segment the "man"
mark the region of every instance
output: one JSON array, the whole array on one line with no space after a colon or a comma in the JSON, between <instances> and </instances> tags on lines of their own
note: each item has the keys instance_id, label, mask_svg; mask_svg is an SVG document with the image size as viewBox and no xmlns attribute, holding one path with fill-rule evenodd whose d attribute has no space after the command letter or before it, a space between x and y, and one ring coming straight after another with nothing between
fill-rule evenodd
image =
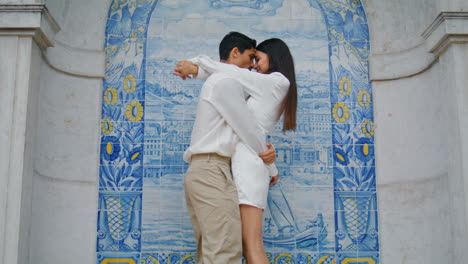
<instances>
[{"instance_id":1,"label":"man","mask_svg":"<svg viewBox=\"0 0 468 264\"><path fill-rule=\"evenodd\" d=\"M241 140L256 152L265 163L272 163L276 157L273 148L265 152L264 137L261 129L248 109L241 83L237 80L224 73L214 73L205 82L201 90L196 119L192 132L191 145L184 154L184 160L190 163L185 179L185 187L187 207L191 217L197 245L197 263L210 264L240 264L242 256L242 234L237 192L232 179L230 164L230 158L238 141ZM221 61L239 66L243 68L252 68L255 51L256 41L238 32L231 32L222 39L219 48ZM188 72L182 71L180 67L176 67L174 74L183 78L187 77ZM197 68L191 72L199 72Z\"/></svg>"}]
</instances>

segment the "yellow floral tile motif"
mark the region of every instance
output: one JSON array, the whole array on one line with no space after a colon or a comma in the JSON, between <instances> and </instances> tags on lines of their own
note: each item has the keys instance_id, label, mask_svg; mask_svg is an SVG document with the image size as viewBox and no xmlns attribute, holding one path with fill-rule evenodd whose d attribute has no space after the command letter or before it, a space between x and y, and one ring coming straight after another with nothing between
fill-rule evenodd
<instances>
[{"instance_id":1,"label":"yellow floral tile motif","mask_svg":"<svg viewBox=\"0 0 468 264\"><path fill-rule=\"evenodd\" d=\"M362 153L367 156L368 154L369 156L369 143L368 145L367 143L363 145L362 149Z\"/></svg>"},{"instance_id":2,"label":"yellow floral tile motif","mask_svg":"<svg viewBox=\"0 0 468 264\"><path fill-rule=\"evenodd\" d=\"M100 264L112 264L116 263L129 264L137 264L135 260L128 258L107 258L100 262Z\"/></svg>"},{"instance_id":3,"label":"yellow floral tile motif","mask_svg":"<svg viewBox=\"0 0 468 264\"><path fill-rule=\"evenodd\" d=\"M359 257L355 258L348 258L344 259L341 263L346 264L365 264L363 263L370 264L375 264L376 262L375 260L369 257Z\"/></svg>"},{"instance_id":4,"label":"yellow floral tile motif","mask_svg":"<svg viewBox=\"0 0 468 264\"><path fill-rule=\"evenodd\" d=\"M362 106L366 107L370 105L371 101L370 93L366 90L362 90L360 91L359 91L357 100L358 100L359 105Z\"/></svg>"},{"instance_id":5,"label":"yellow floral tile motif","mask_svg":"<svg viewBox=\"0 0 468 264\"><path fill-rule=\"evenodd\" d=\"M281 254L280 254L275 258L274 263L293 263L294 259L293 260L292 254L288 253L283 253Z\"/></svg>"},{"instance_id":6,"label":"yellow floral tile motif","mask_svg":"<svg viewBox=\"0 0 468 264\"><path fill-rule=\"evenodd\" d=\"M105 50L106 55L106 59L111 57L115 55L118 50L118 47L116 46L112 46L110 45L106 47Z\"/></svg>"},{"instance_id":7,"label":"yellow floral tile motif","mask_svg":"<svg viewBox=\"0 0 468 264\"><path fill-rule=\"evenodd\" d=\"M336 152L338 153L335 153L336 156L340 161L345 162L346 162L346 158L340 153Z\"/></svg>"},{"instance_id":8,"label":"yellow floral tile motif","mask_svg":"<svg viewBox=\"0 0 468 264\"><path fill-rule=\"evenodd\" d=\"M194 255L190 254L186 256L180 260L180 263L185 263L185 261L195 261L196 259Z\"/></svg>"},{"instance_id":9,"label":"yellow floral tile motif","mask_svg":"<svg viewBox=\"0 0 468 264\"><path fill-rule=\"evenodd\" d=\"M333 41L337 41L340 42L344 41L345 39L342 33L340 33L333 28L329 28L328 30L328 34L329 38Z\"/></svg>"},{"instance_id":10,"label":"yellow floral tile motif","mask_svg":"<svg viewBox=\"0 0 468 264\"><path fill-rule=\"evenodd\" d=\"M133 162L138 159L141 155L141 152L139 151L135 151L137 152L131 153L131 156L129 158L130 161Z\"/></svg>"},{"instance_id":11,"label":"yellow floral tile motif","mask_svg":"<svg viewBox=\"0 0 468 264\"><path fill-rule=\"evenodd\" d=\"M103 133L108 134L113 131L113 122L108 118L106 118L102 120L101 124L101 128L103 132Z\"/></svg>"},{"instance_id":12,"label":"yellow floral tile motif","mask_svg":"<svg viewBox=\"0 0 468 264\"><path fill-rule=\"evenodd\" d=\"M141 121L143 116L143 107L139 101L132 101L131 103L126 106L126 112L125 114L128 120L135 122Z\"/></svg>"},{"instance_id":13,"label":"yellow floral tile motif","mask_svg":"<svg viewBox=\"0 0 468 264\"><path fill-rule=\"evenodd\" d=\"M359 50L362 52L359 52L357 48L350 44L346 44L345 46L347 50L351 52L358 57L358 59L363 61L367 61L369 60L368 56L366 57L361 56L361 53L367 54L370 51L366 48L362 49Z\"/></svg>"},{"instance_id":14,"label":"yellow floral tile motif","mask_svg":"<svg viewBox=\"0 0 468 264\"><path fill-rule=\"evenodd\" d=\"M106 145L106 152L109 156L110 155L114 152L114 147L112 143L110 142L109 141Z\"/></svg>"},{"instance_id":15,"label":"yellow floral tile motif","mask_svg":"<svg viewBox=\"0 0 468 264\"><path fill-rule=\"evenodd\" d=\"M352 89L352 84L350 80L346 77L342 77L341 81L340 79L339 87L340 93L344 95L349 95L351 93Z\"/></svg>"},{"instance_id":16,"label":"yellow floral tile motif","mask_svg":"<svg viewBox=\"0 0 468 264\"><path fill-rule=\"evenodd\" d=\"M148 255L144 255L141 260L139 264L164 264L162 263L169 264L184 264L195 263L196 259L195 254L185 254L173 253L169 253L166 258L163 259L165 260L158 260L156 257ZM245 263L245 260L242 262Z\"/></svg>"},{"instance_id":17,"label":"yellow floral tile motif","mask_svg":"<svg viewBox=\"0 0 468 264\"><path fill-rule=\"evenodd\" d=\"M349 109L345 104L344 102L339 102L335 104L332 111L333 111L333 115L334 119L338 122L345 122L349 117Z\"/></svg>"},{"instance_id":18,"label":"yellow floral tile motif","mask_svg":"<svg viewBox=\"0 0 468 264\"><path fill-rule=\"evenodd\" d=\"M124 79L123 84L124 90L130 93L135 91L136 89L136 82L135 78L132 74L128 74Z\"/></svg>"},{"instance_id":19,"label":"yellow floral tile motif","mask_svg":"<svg viewBox=\"0 0 468 264\"><path fill-rule=\"evenodd\" d=\"M109 87L104 93L104 101L107 103L105 104L114 105L116 104L118 100L118 96L117 91L115 88Z\"/></svg>"},{"instance_id":20,"label":"yellow floral tile motif","mask_svg":"<svg viewBox=\"0 0 468 264\"><path fill-rule=\"evenodd\" d=\"M363 133L367 136L373 136L374 134L374 125L372 121L370 120L364 120L364 121L361 125L361 129Z\"/></svg>"},{"instance_id":21,"label":"yellow floral tile motif","mask_svg":"<svg viewBox=\"0 0 468 264\"><path fill-rule=\"evenodd\" d=\"M149 256L145 256L146 259L142 259L140 263L141 264L160 264L160 263L155 257Z\"/></svg>"},{"instance_id":22,"label":"yellow floral tile motif","mask_svg":"<svg viewBox=\"0 0 468 264\"><path fill-rule=\"evenodd\" d=\"M303 253L298 254L302 255L300 260L296 258L294 258L298 256L293 256L293 254L287 253L280 253L280 254L276 256L272 256L272 254L270 253L266 253L268 259L270 264L276 264L283 263L296 264L300 263L309 264L336 264L336 259L335 259L330 255L324 255L317 259L317 258L311 255ZM244 259L242 263L243 264L247 264L246 260Z\"/></svg>"}]
</instances>

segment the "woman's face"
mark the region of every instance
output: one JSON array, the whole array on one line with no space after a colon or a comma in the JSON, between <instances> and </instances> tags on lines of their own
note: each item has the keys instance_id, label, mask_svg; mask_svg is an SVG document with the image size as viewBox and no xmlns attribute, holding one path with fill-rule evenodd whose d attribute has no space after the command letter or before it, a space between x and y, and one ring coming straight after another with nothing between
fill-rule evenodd
<instances>
[{"instance_id":1,"label":"woman's face","mask_svg":"<svg viewBox=\"0 0 468 264\"><path fill-rule=\"evenodd\" d=\"M257 72L264 73L268 73L269 67L269 59L267 54L261 51L258 51L257 49L255 56L255 63L254 68L255 68Z\"/></svg>"}]
</instances>

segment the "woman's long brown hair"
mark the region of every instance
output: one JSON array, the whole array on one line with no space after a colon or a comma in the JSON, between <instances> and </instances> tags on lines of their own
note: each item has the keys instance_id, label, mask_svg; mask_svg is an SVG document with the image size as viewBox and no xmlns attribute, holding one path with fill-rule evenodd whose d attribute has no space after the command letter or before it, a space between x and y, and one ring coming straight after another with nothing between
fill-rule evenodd
<instances>
[{"instance_id":1,"label":"woman's long brown hair","mask_svg":"<svg viewBox=\"0 0 468 264\"><path fill-rule=\"evenodd\" d=\"M277 118L279 119L284 112L283 127L283 131L296 129L296 123L297 105L298 101L297 92L296 78L293 58L286 43L279 39L275 38L271 38L260 43L256 48L259 51L261 51L267 54L269 59L269 72L280 72L289 80L290 86L286 95L281 104Z\"/></svg>"}]
</instances>

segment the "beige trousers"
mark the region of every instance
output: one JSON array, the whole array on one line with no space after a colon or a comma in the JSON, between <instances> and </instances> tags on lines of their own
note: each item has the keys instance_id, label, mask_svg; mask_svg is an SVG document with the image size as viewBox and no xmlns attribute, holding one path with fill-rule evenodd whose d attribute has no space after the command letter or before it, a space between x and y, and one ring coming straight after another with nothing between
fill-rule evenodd
<instances>
[{"instance_id":1,"label":"beige trousers","mask_svg":"<svg viewBox=\"0 0 468 264\"><path fill-rule=\"evenodd\" d=\"M187 207L191 217L197 246L197 264L241 264L242 254L242 233L240 215L238 203L237 191L233 182L230 167L230 158L221 156L214 153L193 155L191 162L186 174L184 184L186 197Z\"/></svg>"}]
</instances>

